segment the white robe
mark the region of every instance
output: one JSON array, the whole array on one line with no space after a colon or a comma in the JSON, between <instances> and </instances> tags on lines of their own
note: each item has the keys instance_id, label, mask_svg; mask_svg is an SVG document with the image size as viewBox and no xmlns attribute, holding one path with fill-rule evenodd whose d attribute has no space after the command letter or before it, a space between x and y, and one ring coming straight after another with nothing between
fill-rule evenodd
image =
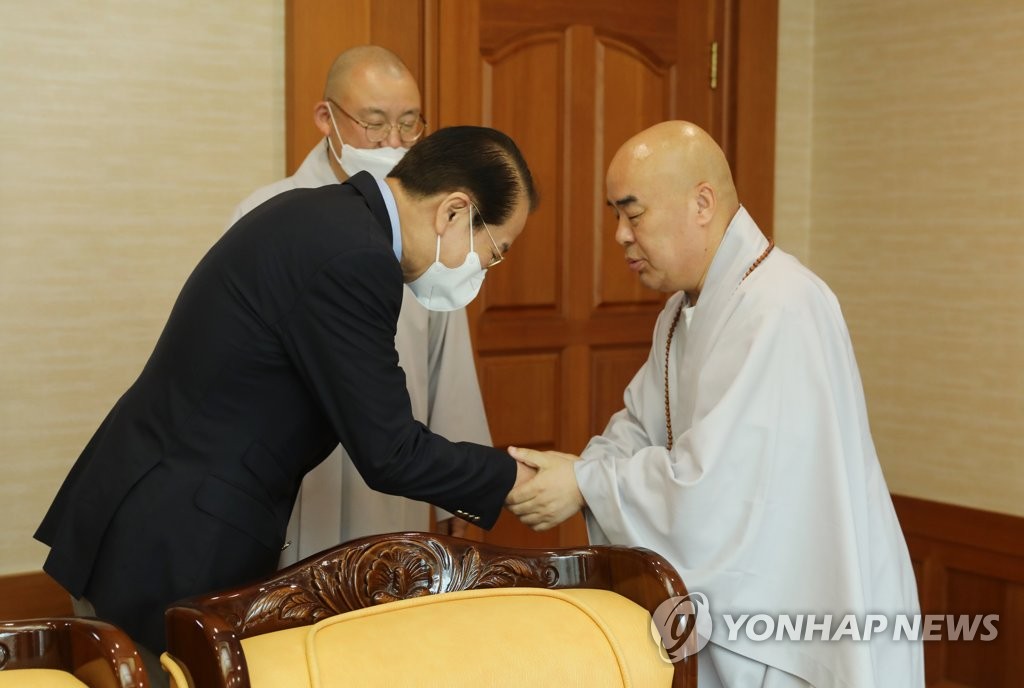
<instances>
[{"instance_id":1,"label":"white robe","mask_svg":"<svg viewBox=\"0 0 1024 688\"><path fill-rule=\"evenodd\" d=\"M664 369L668 327L684 295L674 294L659 317L650 356L624 392L625 408L614 415L602 435L591 440L576 467L592 541L647 547L665 556L679 571L689 591L707 595L714 625L710 644L698 655L699 671L718 673L710 685L793 685L914 688L925 685L921 642L892 642L892 627L868 641L755 641L742 631L730 642L723 614L856 614L861 621L869 614L919 614L916 585L909 555L870 436L864 396L850 338L836 298L825 284L793 257L776 248L746 280L743 276L768 243L743 207L733 219L714 258L697 304L680 319L672 343L669 392L675 447L667 451Z\"/></svg>"},{"instance_id":2,"label":"white robe","mask_svg":"<svg viewBox=\"0 0 1024 688\"><path fill-rule=\"evenodd\" d=\"M466 313L464 309L446 313L427 311L406 287L399 319L395 343L405 375L414 417L435 432L451 440L490 445L491 440L476 372ZM429 530L429 508L427 504L374 491L367 486L344 449L340 446L305 478L288 527L287 541L291 543L281 556L281 566L286 565L351 539L367 535L408 530L420 531ZM283 192L297 188L312 188L338 183L329 163L325 144L321 141L310 152L294 175L258 189L236 208L231 224L258 205ZM435 508L435 515L440 521L451 514Z\"/></svg>"}]
</instances>

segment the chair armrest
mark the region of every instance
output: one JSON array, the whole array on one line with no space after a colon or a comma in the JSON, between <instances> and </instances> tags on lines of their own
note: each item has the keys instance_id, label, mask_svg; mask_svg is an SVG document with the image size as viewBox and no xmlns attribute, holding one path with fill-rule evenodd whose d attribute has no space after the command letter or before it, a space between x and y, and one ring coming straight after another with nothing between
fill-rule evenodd
<instances>
[{"instance_id":1,"label":"chair armrest","mask_svg":"<svg viewBox=\"0 0 1024 688\"><path fill-rule=\"evenodd\" d=\"M227 621L218 616L184 604L168 609L165 614L167 632L167 654L176 661L185 674L190 687L227 686L234 688L248 688L250 684L247 665L238 634ZM188 663L182 660L187 657Z\"/></svg>"},{"instance_id":2,"label":"chair armrest","mask_svg":"<svg viewBox=\"0 0 1024 688\"><path fill-rule=\"evenodd\" d=\"M117 688L148 688L149 684L141 658L129 636L114 625L95 619L72 617L61 617L0 622L0 670L10 671L21 669L57 669L83 677L88 676L94 684L111 686Z\"/></svg>"}]
</instances>

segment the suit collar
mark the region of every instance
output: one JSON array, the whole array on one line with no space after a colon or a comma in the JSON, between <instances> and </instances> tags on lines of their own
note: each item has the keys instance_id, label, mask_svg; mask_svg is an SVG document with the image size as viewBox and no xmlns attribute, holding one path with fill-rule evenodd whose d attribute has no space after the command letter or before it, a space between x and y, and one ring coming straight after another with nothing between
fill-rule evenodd
<instances>
[{"instance_id":1,"label":"suit collar","mask_svg":"<svg viewBox=\"0 0 1024 688\"><path fill-rule=\"evenodd\" d=\"M381 230L381 236L392 246L394 228L392 227L386 205L376 180L370 173L363 171L351 177L343 183L354 188L364 199Z\"/></svg>"}]
</instances>

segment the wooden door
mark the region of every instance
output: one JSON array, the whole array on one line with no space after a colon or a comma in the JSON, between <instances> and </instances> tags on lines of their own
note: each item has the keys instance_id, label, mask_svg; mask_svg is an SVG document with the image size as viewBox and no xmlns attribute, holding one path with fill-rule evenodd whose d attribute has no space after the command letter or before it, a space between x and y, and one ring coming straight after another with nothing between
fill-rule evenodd
<instances>
[{"instance_id":1,"label":"wooden door","mask_svg":"<svg viewBox=\"0 0 1024 688\"><path fill-rule=\"evenodd\" d=\"M622 405L623 389L647 356L652 329L665 296L645 289L625 267L622 249L613 241L614 219L604 200L604 171L621 142L643 129L666 119L687 118L720 135L722 128L722 100L709 84L710 50L720 18L714 13L714 0L561 0L439 0L437 20L439 124L481 123L507 132L520 146L534 174L542 202L504 263L489 275L480 297L469 307L480 377L495 446L514 445L578 453ZM508 545L551 547L586 543L586 535L580 516L547 533L533 533L507 511L484 540Z\"/></svg>"},{"instance_id":2,"label":"wooden door","mask_svg":"<svg viewBox=\"0 0 1024 688\"><path fill-rule=\"evenodd\" d=\"M623 389L647 355L653 325L664 296L645 290L624 266L621 249L614 243L612 217L604 202L604 172L617 147L631 135L661 120L683 117L704 127L722 144L732 164L741 198L765 230L771 232L777 0L466 0L287 0L286 64L287 151L292 172L319 136L310 123L311 106L319 99L327 67L338 52L359 43L378 43L400 54L420 80L429 128L459 124L486 124L506 131L520 144L535 175L543 200L505 262L489 276L470 313L480 378L495 446L510 444L578 453L622 404ZM488 534L473 528L471 536L501 544L542 547L581 544L587 539L580 517L552 532L535 534L506 513ZM712 51L717 55L717 72L712 85Z\"/></svg>"}]
</instances>

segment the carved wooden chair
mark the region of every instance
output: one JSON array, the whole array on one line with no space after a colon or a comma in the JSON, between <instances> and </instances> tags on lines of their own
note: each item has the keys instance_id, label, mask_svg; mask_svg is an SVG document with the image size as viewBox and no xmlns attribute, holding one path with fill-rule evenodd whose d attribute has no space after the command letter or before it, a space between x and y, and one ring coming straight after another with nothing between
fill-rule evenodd
<instances>
[{"instance_id":1,"label":"carved wooden chair","mask_svg":"<svg viewBox=\"0 0 1024 688\"><path fill-rule=\"evenodd\" d=\"M423 678L410 685L426 685L454 664L439 665L438 654L453 653L464 658L474 654L474 643L505 654L482 670L497 676L510 664L532 662L537 650L521 654L503 640L514 641L539 629L559 634L540 649L554 654L575 652L583 641L572 624L558 621L549 624L531 612L517 628L509 619L508 606L483 611L474 604L522 601L511 596L558 597L557 603L584 609L609 636L607 623L627 627L630 639L607 641L618 650L632 642L647 657L655 657L660 684L679 688L696 686L696 657L690 656L668 665L664 648L655 642L649 616L666 600L688 594L677 572L663 557L644 549L598 546L544 550L513 549L429 533L397 533L357 539L309 558L254 584L182 601L166 610L167 652L161 659L177 686L248 688L252 664L254 685L291 685L291 673L256 679L278 646L266 645L267 639L277 641L285 634L303 633L291 657L305 667L311 644L310 627L350 625L352 631L320 654L320 663L336 661L344 675L367 654L385 653L369 667L381 674L372 680L392 685L406 685L393 671L393 663L423 644L441 641L442 647L423 650ZM418 627L415 614L432 612L424 606L454 600L469 603L462 607L473 614L468 635L441 639L434 621L458 616L450 604ZM381 615L390 619L391 631L381 632L379 627L354 625L380 621ZM631 611L608 611L607 602L629 606ZM348 658L333 658L339 646L349 651ZM367 679L351 679L354 685L367 685ZM476 685L491 684L485 673ZM309 685L307 670L298 685ZM492 635L477 633L486 627Z\"/></svg>"},{"instance_id":2,"label":"carved wooden chair","mask_svg":"<svg viewBox=\"0 0 1024 688\"><path fill-rule=\"evenodd\" d=\"M11 621L0 621L0 687L15 686L19 688L40 687L86 686L90 688L149 688L142 661L131 639L118 627L96 619L69 617Z\"/></svg>"}]
</instances>

